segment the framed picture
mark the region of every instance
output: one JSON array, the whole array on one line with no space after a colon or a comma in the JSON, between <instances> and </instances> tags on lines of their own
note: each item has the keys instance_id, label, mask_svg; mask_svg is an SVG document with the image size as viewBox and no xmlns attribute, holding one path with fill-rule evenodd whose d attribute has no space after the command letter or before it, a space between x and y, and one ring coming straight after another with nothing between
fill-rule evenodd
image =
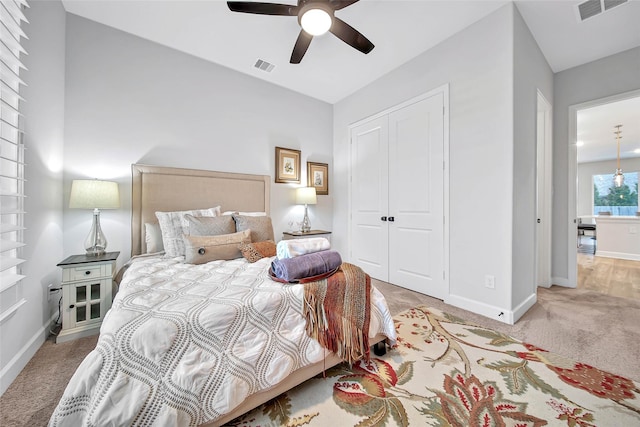
<instances>
[{"instance_id":1,"label":"framed picture","mask_svg":"<svg viewBox=\"0 0 640 427\"><path fill-rule=\"evenodd\" d=\"M275 177L275 183L300 183L300 167L301 151L299 150L288 149L279 147L275 147L276 170Z\"/></svg>"},{"instance_id":2,"label":"framed picture","mask_svg":"<svg viewBox=\"0 0 640 427\"><path fill-rule=\"evenodd\" d=\"M316 188L316 194L321 195L329 195L328 168L328 164L322 163L307 162L307 186L314 187Z\"/></svg>"}]
</instances>

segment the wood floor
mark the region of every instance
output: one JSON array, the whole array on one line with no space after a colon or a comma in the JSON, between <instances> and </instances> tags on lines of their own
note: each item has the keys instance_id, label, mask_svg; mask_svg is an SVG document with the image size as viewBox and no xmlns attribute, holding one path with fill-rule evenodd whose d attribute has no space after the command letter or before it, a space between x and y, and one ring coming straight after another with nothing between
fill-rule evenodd
<instances>
[{"instance_id":1,"label":"wood floor","mask_svg":"<svg viewBox=\"0 0 640 427\"><path fill-rule=\"evenodd\" d=\"M609 295L640 300L640 261L631 261L627 260L594 256L590 250L582 250L579 248L577 256L578 268L578 283L577 287L581 289L601 292Z\"/></svg>"}]
</instances>

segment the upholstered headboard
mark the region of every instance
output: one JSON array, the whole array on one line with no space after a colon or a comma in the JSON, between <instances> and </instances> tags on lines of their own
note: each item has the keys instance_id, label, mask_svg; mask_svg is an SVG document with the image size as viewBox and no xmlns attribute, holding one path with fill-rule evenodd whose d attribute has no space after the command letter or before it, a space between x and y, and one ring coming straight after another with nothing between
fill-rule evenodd
<instances>
[{"instance_id":1,"label":"upholstered headboard","mask_svg":"<svg viewBox=\"0 0 640 427\"><path fill-rule=\"evenodd\" d=\"M270 176L233 173L132 164L132 256L146 252L145 231L144 223L157 223L155 211L177 211L209 208L220 205L223 211L257 211L269 213Z\"/></svg>"}]
</instances>

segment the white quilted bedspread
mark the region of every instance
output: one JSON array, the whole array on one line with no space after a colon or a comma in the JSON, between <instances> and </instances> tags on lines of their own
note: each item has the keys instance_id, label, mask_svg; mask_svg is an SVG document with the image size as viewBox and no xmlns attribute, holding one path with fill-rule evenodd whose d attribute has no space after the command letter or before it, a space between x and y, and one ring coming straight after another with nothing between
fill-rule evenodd
<instances>
[{"instance_id":1,"label":"white quilted bedspread","mask_svg":"<svg viewBox=\"0 0 640 427\"><path fill-rule=\"evenodd\" d=\"M185 264L180 257L171 259L153 257L136 260L124 276L120 288L102 325L97 346L83 361L69 383L50 421L50 426L119 426L123 425L194 426L214 420L231 411L249 395L274 386L295 369L322 360L326 351L306 334L302 308L304 294L302 285L285 285L272 281L267 275L271 257L252 264L242 259L197 265ZM385 300L373 286L370 337L380 332L395 341L395 330Z\"/></svg>"}]
</instances>

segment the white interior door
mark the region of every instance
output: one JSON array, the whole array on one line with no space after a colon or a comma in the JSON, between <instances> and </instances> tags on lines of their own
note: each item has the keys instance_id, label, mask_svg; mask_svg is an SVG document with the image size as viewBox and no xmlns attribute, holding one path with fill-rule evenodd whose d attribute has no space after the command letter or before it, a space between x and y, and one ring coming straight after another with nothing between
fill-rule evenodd
<instances>
[{"instance_id":1,"label":"white interior door","mask_svg":"<svg viewBox=\"0 0 640 427\"><path fill-rule=\"evenodd\" d=\"M444 203L443 196L444 136L443 93L438 93L428 98L400 109L389 114L389 282L425 294L444 299L447 294L444 278Z\"/></svg>"},{"instance_id":2,"label":"white interior door","mask_svg":"<svg viewBox=\"0 0 640 427\"><path fill-rule=\"evenodd\" d=\"M537 166L536 176L537 182L536 201L537 207L536 242L537 247L536 254L537 272L536 286L551 287L551 233L552 175L551 113L551 107L542 94L538 91L537 124Z\"/></svg>"},{"instance_id":3,"label":"white interior door","mask_svg":"<svg viewBox=\"0 0 640 427\"><path fill-rule=\"evenodd\" d=\"M363 124L352 129L351 134L351 255L351 262L359 266L371 276L379 280L388 281L388 222L386 218L388 214L388 121L386 116Z\"/></svg>"}]
</instances>

